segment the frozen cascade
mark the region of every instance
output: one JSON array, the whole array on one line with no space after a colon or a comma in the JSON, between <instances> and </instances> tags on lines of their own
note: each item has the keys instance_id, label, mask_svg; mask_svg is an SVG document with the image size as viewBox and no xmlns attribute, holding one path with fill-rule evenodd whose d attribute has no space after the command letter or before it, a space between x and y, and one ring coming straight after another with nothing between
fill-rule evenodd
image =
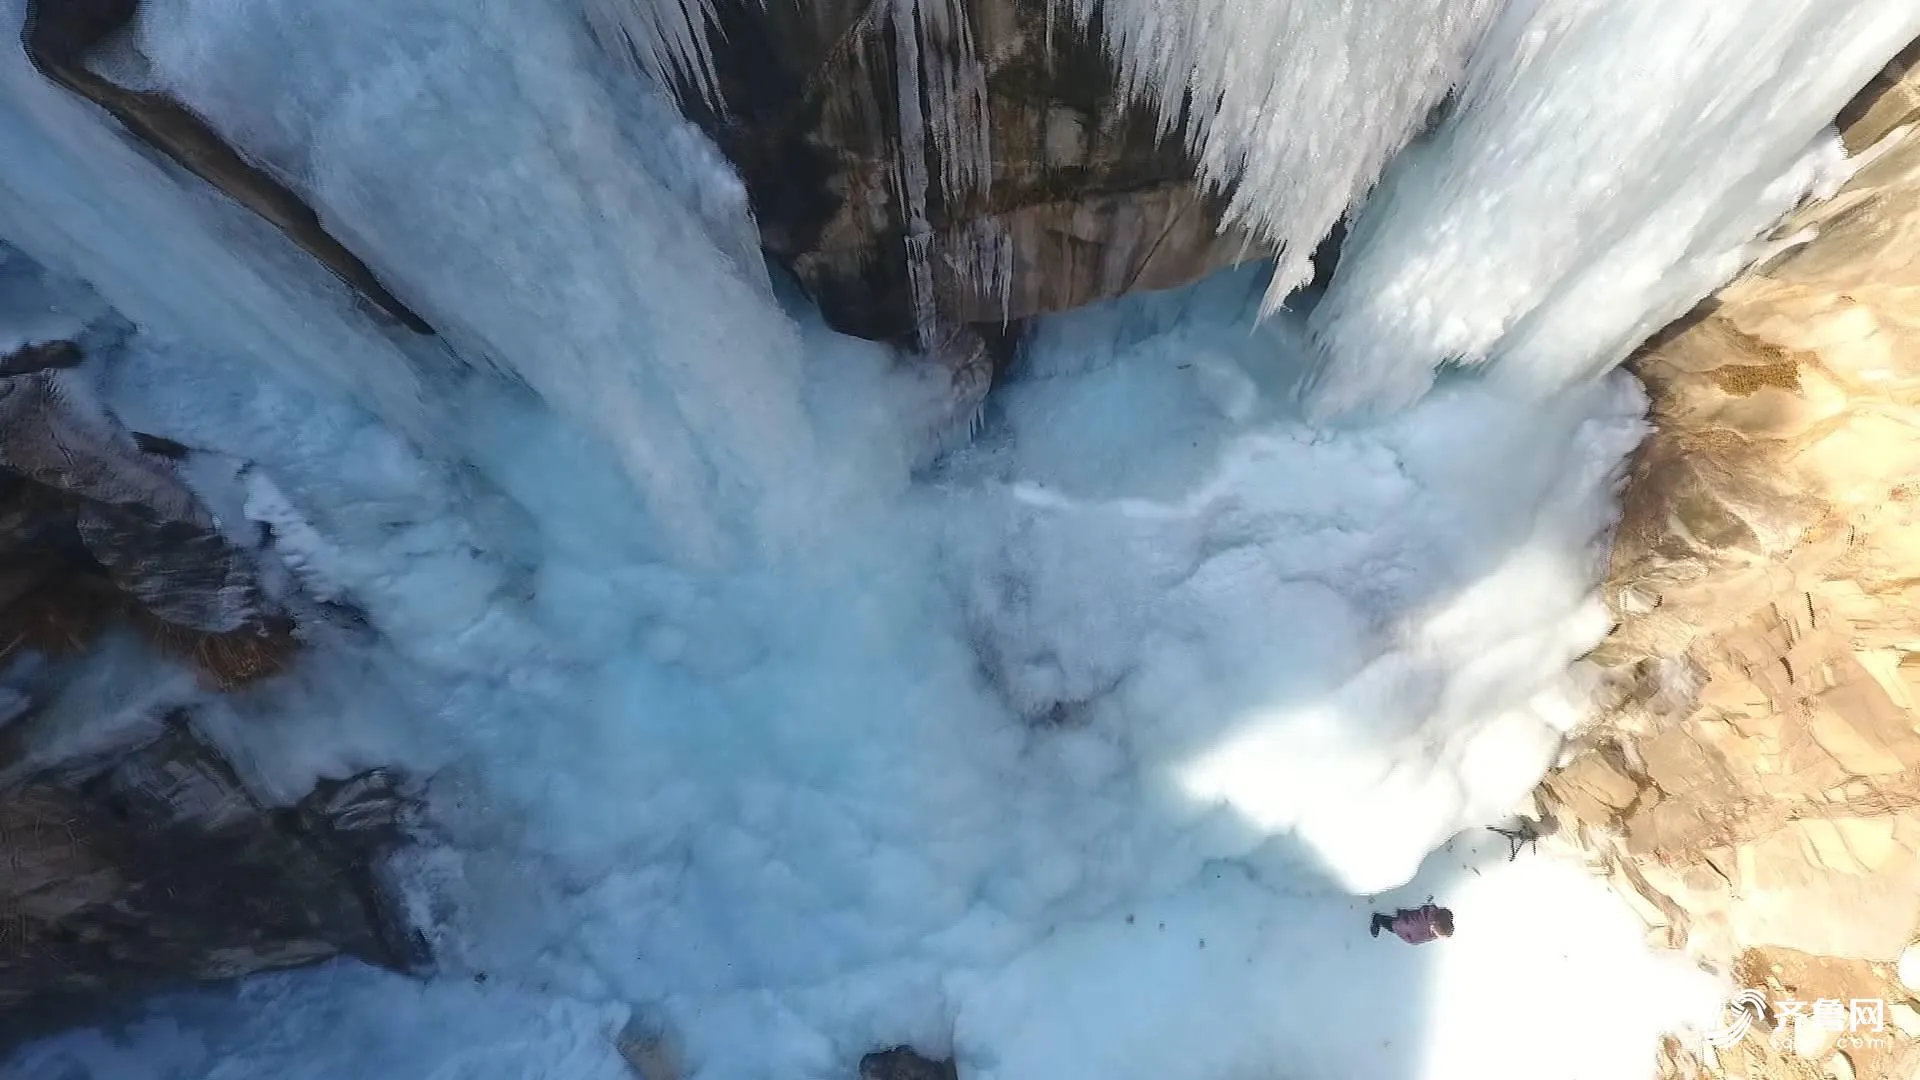
<instances>
[{"instance_id":1,"label":"frozen cascade","mask_svg":"<svg viewBox=\"0 0 1920 1080\"><path fill-rule=\"evenodd\" d=\"M1334 4L1313 0L1049 0L1085 25L1097 15L1126 90L1157 105L1163 130L1173 132L1182 122L1203 178L1214 190L1229 194L1228 217L1278 249L1279 263L1264 304L1272 311L1314 274L1309 258L1328 231L1363 198L1391 157L1411 139L1455 84L1499 0L1360 0Z\"/></svg>"},{"instance_id":2,"label":"frozen cascade","mask_svg":"<svg viewBox=\"0 0 1920 1080\"><path fill-rule=\"evenodd\" d=\"M1042 321L974 447L915 477L917 425L883 348L830 334L817 315L741 266L732 177L671 148L680 128L632 110L560 0L354 4L340 0L149 0L140 40L159 80L303 189L333 227L453 338L449 355L372 331L332 282L263 230L129 150L94 112L40 85L13 54L0 63L0 237L91 287L138 327L104 342L87 371L120 418L246 468L189 475L209 505L272 527L290 575L365 611L371 636L315 632L297 671L244 693L196 701L195 721L270 798L375 762L427 775L433 835L404 869L441 970L419 983L347 965L248 980L235 998L169 995L132 1026L70 1032L17 1050L0 1071L36 1080L613 1079L624 1075L609 1038L628 1021L668 1033L690 1079L846 1080L863 1051L903 1042L958 1058L966 1080L1204 1080L1235 1075L1404 1080L1639 1080L1658 1032L1717 1017L1719 986L1645 946L1639 921L1578 866L1453 834L1505 813L1536 781L1587 706L1579 658L1606 630L1597 583L1622 462L1643 432L1644 398L1622 373L1578 381L1543 403L1496 380L1454 379L1376 423L1329 430L1297 410L1317 324L1290 313L1256 322L1271 276L1255 269ZM1141 5L1115 21L1115 49L1141 88L1204 59L1222 91L1207 143L1245 140L1248 177L1324 168L1274 220L1311 234L1310 190L1329 190L1330 222L1413 127L1488 13L1471 5L1328 36L1299 4ZM1279 10L1298 20L1315 87L1353 130L1296 128L1270 147L1251 121L1262 58L1291 41L1286 25L1221 22ZM1778 137L1770 184L1797 191L1815 181L1817 118L1760 110L1706 129L1721 142ZM1462 934L1441 948L1411 950L1364 937L1365 912L1439 893L1460 912ZM164 661L119 651L96 658L95 684L184 683ZM1525 205L1523 234L1645 194L1596 186L1577 201ZM1825 46L1862 64L1902 22L1867 20ZM1512 89L1482 76L1423 155ZM1647 315L1622 301L1580 332L1608 341ZM1572 234L1597 269L1641 238ZM1582 127L1561 125L1537 157L1581 153ZM1557 368L1562 322L1541 320L1532 343ZM699 56L696 38L675 38L642 62ZM1410 118L1354 114L1374 89ZM76 294L59 310L100 321L101 302ZM1516 1026L1501 1000L1553 1002ZM703 8L659 4L689 26ZM1625 37L1595 55L1653 47Z\"/></svg>"},{"instance_id":3,"label":"frozen cascade","mask_svg":"<svg viewBox=\"0 0 1920 1080\"><path fill-rule=\"evenodd\" d=\"M234 142L286 174L335 229L467 357L500 365L606 438L646 496L659 539L683 557L771 537L812 454L799 404L798 336L740 267L717 251L674 190L655 178L606 86L612 75L580 39L566 9L539 3L474 6L450 0L368 9L349 0L225 3L218 0L158 0L143 6L141 43L160 81ZM723 506L758 521L742 536L730 536L716 516ZM716 168L715 184L739 183Z\"/></svg>"},{"instance_id":4,"label":"frozen cascade","mask_svg":"<svg viewBox=\"0 0 1920 1080\"><path fill-rule=\"evenodd\" d=\"M88 280L150 335L197 344L236 355L250 355L309 386L354 394L393 424L415 434L427 434L415 363L405 349L380 334L353 310L351 301L333 279L256 218L203 188L177 185L166 171L133 149L89 105L46 83L16 47L0 51L0 160L36 163L34 168L0 168L0 236L50 267ZM9 25L21 22L23 0L8 0L4 8ZM129 238L151 234L150 244L130 243Z\"/></svg>"},{"instance_id":5,"label":"frozen cascade","mask_svg":"<svg viewBox=\"0 0 1920 1080\"><path fill-rule=\"evenodd\" d=\"M1309 256L1342 215L1359 213L1329 298L1314 314L1315 337L1328 362L1308 394L1317 414L1408 402L1444 364L1483 364L1509 353L1528 357L1508 374L1545 391L1611 367L1632 347L1762 252L1748 243L1835 169L1835 149L1817 135L1868 76L1920 31L1920 9L1906 0L1866 0L1833 19L1824 0L1766 0L1760 7L1577 0L1378 0L1329 6L1309 0L1048 0L1084 27L1098 19L1125 90L1156 105L1165 132L1183 127L1205 182L1229 196L1228 218L1278 249L1278 266L1264 304L1270 312L1314 275ZM924 220L925 160L917 67L930 58L938 76L926 88L938 112L965 120L967 113L940 106L939 86L972 87L970 42L943 48L927 36L901 71L902 193L909 209L908 265L924 331L934 318L927 260L936 243ZM930 132L946 161L987 163L986 148L935 119ZM904 32L912 0L889 5ZM1439 128L1415 139L1445 103Z\"/></svg>"},{"instance_id":6,"label":"frozen cascade","mask_svg":"<svg viewBox=\"0 0 1920 1080\"><path fill-rule=\"evenodd\" d=\"M1431 139L1400 156L1357 220L1328 294L1311 319L1330 362L1313 394L1321 411L1413 401L1442 364L1495 365L1497 373L1543 393L1611 367L1652 331L1677 317L1753 257L1745 245L1793 205L1837 158L1837 146L1815 139L1855 91L1920 31L1920 6L1909 0L1870 0L1837 6L1824 0L1767 0L1757 4L1671 3L1661 0L1545 0L1509 5L1474 58L1457 106Z\"/></svg>"}]
</instances>

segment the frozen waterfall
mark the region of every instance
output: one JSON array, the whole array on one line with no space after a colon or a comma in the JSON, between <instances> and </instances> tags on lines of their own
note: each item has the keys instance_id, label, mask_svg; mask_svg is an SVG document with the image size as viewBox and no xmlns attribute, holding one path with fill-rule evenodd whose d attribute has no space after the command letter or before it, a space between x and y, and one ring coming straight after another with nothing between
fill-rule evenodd
<instances>
[{"instance_id":1,"label":"frozen waterfall","mask_svg":"<svg viewBox=\"0 0 1920 1080\"><path fill-rule=\"evenodd\" d=\"M861 1053L902 1043L957 1060L963 1079L1639 1080L1658 1035L1719 1016L1715 981L1646 947L1637 917L1573 862L1518 860L1477 830L1524 799L1589 709L1584 655L1609 628L1598 595L1623 463L1646 429L1624 351L1749 262L1782 212L1845 173L1826 126L1852 91L1920 30L1913 0L1348 0L1053 0L1064 23L1101 26L1122 87L1155 105L1277 263L1038 320L974 443L923 469L926 392L882 346L840 336L762 263L740 180L649 78L711 85L710 0L145 0L136 31L100 62L181 100L288 186L441 333L426 339L375 326L342 287L265 224L131 144L106 115L45 82L14 48L0 55L0 248L65 317L116 330L76 374L124 421L248 468L188 475L228 529L269 529L291 580L364 613L364 628L312 626L297 670L234 695L201 694L193 721L267 798L293 800L316 779L389 763L427 779L428 828L399 871L437 970L418 982L348 963L245 980L234 995L167 994L124 1025L70 1031L14 1050L0 1072L24 1080L617 1080L622 1027L659 1033L685 1080L851 1080ZM873 0L915 68L901 75L901 199L991 180L991 150L960 0ZM1463 927L1443 948L1408 950L1365 938L1366 912L1443 892ZM1354 230L1326 294L1283 310L1325 232L1350 215ZM126 647L90 660L128 681L165 676L171 661ZM0 293L0 339L31 314ZM26 0L0 0L11 35Z\"/></svg>"}]
</instances>

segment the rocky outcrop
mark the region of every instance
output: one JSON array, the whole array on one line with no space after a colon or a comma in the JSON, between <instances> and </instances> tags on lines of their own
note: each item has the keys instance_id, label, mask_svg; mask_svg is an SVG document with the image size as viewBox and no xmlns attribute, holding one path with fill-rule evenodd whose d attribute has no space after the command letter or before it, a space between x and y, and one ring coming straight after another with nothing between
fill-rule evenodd
<instances>
[{"instance_id":1,"label":"rocky outcrop","mask_svg":"<svg viewBox=\"0 0 1920 1080\"><path fill-rule=\"evenodd\" d=\"M114 615L130 615L168 644L201 661L212 679L229 686L277 670L294 649L290 623L266 594L253 556L222 533L208 510L175 471L175 460L187 452L169 441L130 432L97 400L75 342L33 344L7 355L8 367L24 373L0 376L0 554L8 556L0 577L0 631L0 662L22 648L57 653L77 650ZM62 356L59 366L34 366L18 358L27 353Z\"/></svg>"},{"instance_id":2,"label":"rocky outcrop","mask_svg":"<svg viewBox=\"0 0 1920 1080\"><path fill-rule=\"evenodd\" d=\"M957 1080L958 1074L955 1063L951 1060L936 1060L925 1057L908 1047L896 1047L874 1052L864 1055L859 1066L859 1080Z\"/></svg>"},{"instance_id":3,"label":"rocky outcrop","mask_svg":"<svg viewBox=\"0 0 1920 1080\"><path fill-rule=\"evenodd\" d=\"M1618 701L1580 755L1548 779L1542 794L1611 866L1663 940L1738 966L1746 985L1786 994L1814 970L1842 996L1907 995L1886 981L1886 967L1920 931L1920 521L1920 135L1920 48L1908 50L1841 118L1845 141L1862 166L1837 198L1802 209L1780 234L1815 228L1818 238L1739 280L1632 360L1651 397L1655 431L1634 464L1607 586L1619 626L1593 658L1612 674ZM1906 1056L1860 1052L1841 1065L1857 1075L1908 1075Z\"/></svg>"},{"instance_id":4,"label":"rocky outcrop","mask_svg":"<svg viewBox=\"0 0 1920 1080\"><path fill-rule=\"evenodd\" d=\"M294 809L270 810L251 797L222 757L193 735L182 712L153 724L144 744L108 748L84 765L47 770L0 793L0 938L0 1011L86 998L182 979L219 979L351 953L375 963L403 966L408 955L376 880L380 856L398 837L406 804L391 775L376 772L321 786Z\"/></svg>"},{"instance_id":5,"label":"rocky outcrop","mask_svg":"<svg viewBox=\"0 0 1920 1080\"><path fill-rule=\"evenodd\" d=\"M837 330L874 339L910 338L917 330L915 263L924 264L929 302L943 322L997 324L1143 289L1171 288L1259 252L1237 232L1220 233L1220 207L1201 193L1178 135L1162 139L1154 112L1122 99L1096 36L1049 16L1047 0L935 0L919 5L881 5L859 0L717 4L720 26L713 36L720 108L702 108L697 90L686 94L690 109L737 165L746 183L767 252L794 272ZM951 129L942 116L984 117L985 145ZM902 121L902 100L922 114Z\"/></svg>"},{"instance_id":6,"label":"rocky outcrop","mask_svg":"<svg viewBox=\"0 0 1920 1080\"><path fill-rule=\"evenodd\" d=\"M163 93L128 90L87 68L88 54L108 38L125 30L138 12L140 0L29 0L20 42L33 66L49 80L103 108L136 137L267 221L382 313L416 333L431 334L434 329L392 295L362 261L326 231L314 210L290 189L248 161L216 133L205 121Z\"/></svg>"},{"instance_id":7,"label":"rocky outcrop","mask_svg":"<svg viewBox=\"0 0 1920 1080\"><path fill-rule=\"evenodd\" d=\"M230 539L177 469L192 453L175 442L126 430L95 394L82 347L76 341L30 341L0 359L0 548L0 1014L21 1015L170 980L222 978L346 954L401 967L412 957L378 883L378 868L408 809L395 777L378 771L319 785L294 808L270 808L252 795L220 753L193 733L192 710L208 688L234 688L280 670L296 651L292 622L267 589L255 553ZM114 628L139 630L147 643L132 653L88 657ZM92 693L88 679L108 677L135 683ZM200 678L187 678L154 647L192 665Z\"/></svg>"}]
</instances>

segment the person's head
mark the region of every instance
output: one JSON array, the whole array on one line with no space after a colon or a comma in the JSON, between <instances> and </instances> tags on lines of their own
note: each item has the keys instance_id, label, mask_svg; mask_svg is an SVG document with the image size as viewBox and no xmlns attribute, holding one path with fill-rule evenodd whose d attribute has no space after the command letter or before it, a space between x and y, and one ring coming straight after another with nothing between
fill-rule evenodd
<instances>
[{"instance_id":1,"label":"person's head","mask_svg":"<svg viewBox=\"0 0 1920 1080\"><path fill-rule=\"evenodd\" d=\"M1454 932L1454 922L1453 913L1448 909L1439 907L1433 921L1436 932L1442 937L1451 937Z\"/></svg>"}]
</instances>

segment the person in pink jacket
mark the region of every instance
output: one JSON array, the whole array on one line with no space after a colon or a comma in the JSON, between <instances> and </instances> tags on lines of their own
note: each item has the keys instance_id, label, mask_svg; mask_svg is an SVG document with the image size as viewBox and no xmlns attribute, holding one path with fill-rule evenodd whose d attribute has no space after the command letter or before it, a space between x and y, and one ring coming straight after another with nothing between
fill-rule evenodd
<instances>
[{"instance_id":1,"label":"person in pink jacket","mask_svg":"<svg viewBox=\"0 0 1920 1080\"><path fill-rule=\"evenodd\" d=\"M1453 913L1449 909L1435 905L1430 901L1416 909L1399 909L1391 916L1378 913L1372 915L1370 934L1377 938L1382 929L1386 929L1409 944L1420 944L1452 936L1454 929Z\"/></svg>"}]
</instances>

